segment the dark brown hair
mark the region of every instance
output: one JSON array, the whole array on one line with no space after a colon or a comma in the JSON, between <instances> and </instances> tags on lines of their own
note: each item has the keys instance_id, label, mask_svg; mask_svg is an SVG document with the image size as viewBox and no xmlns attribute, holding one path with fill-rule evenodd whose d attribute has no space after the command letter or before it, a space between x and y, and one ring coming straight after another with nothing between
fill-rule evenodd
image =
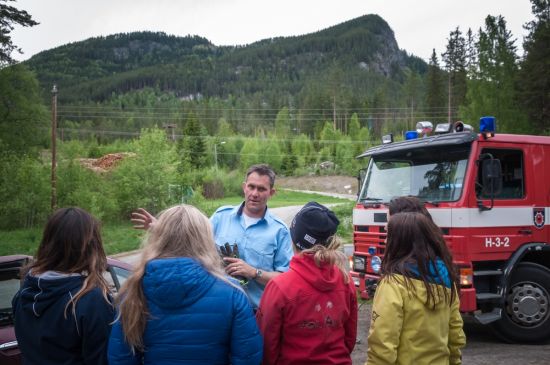
<instances>
[{"instance_id":1,"label":"dark brown hair","mask_svg":"<svg viewBox=\"0 0 550 365\"><path fill-rule=\"evenodd\" d=\"M78 273L86 276L83 286L67 304L66 310L72 303L74 312L76 304L81 297L96 287L100 288L106 301L110 303L108 296L108 286L102 274L107 269L107 259L103 247L100 232L100 224L95 218L83 209L75 207L57 209L50 217L43 232L43 236L34 261L25 271L31 270L33 276L50 270L69 274Z\"/></svg>"},{"instance_id":2,"label":"dark brown hair","mask_svg":"<svg viewBox=\"0 0 550 365\"><path fill-rule=\"evenodd\" d=\"M247 170L246 175L246 179L247 179L249 175L255 172L256 173L261 176L268 176L270 181L270 187L273 188L274 186L276 174L270 166L266 164L256 164L258 165L253 165Z\"/></svg>"},{"instance_id":3,"label":"dark brown hair","mask_svg":"<svg viewBox=\"0 0 550 365\"><path fill-rule=\"evenodd\" d=\"M423 214L431 220L433 219L423 203L418 198L410 196L401 196L403 197L398 197L391 200L388 207L389 211L389 215L391 216L397 213L404 212L417 212Z\"/></svg>"},{"instance_id":4,"label":"dark brown hair","mask_svg":"<svg viewBox=\"0 0 550 365\"><path fill-rule=\"evenodd\" d=\"M399 274L403 276L408 290L415 291L410 279L417 279L423 282L427 292L426 304L435 308L436 298L443 296L449 305L455 300L458 286L458 276L452 262L452 255L444 240L440 229L424 214L416 212L394 213L388 223L388 229L386 249L381 268L381 272L384 277L389 277L395 274ZM436 283L445 283L445 275L438 270L437 262L438 258L443 262L448 272L451 286L451 297L442 285L432 285ZM418 272L412 271L413 266ZM431 273L429 267L433 268Z\"/></svg>"}]
</instances>

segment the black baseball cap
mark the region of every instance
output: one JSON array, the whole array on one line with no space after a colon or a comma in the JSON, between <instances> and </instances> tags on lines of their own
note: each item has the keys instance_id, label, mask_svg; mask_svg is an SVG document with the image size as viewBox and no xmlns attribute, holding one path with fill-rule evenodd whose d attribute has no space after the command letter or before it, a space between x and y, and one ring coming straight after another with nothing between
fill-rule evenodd
<instances>
[{"instance_id":1,"label":"black baseball cap","mask_svg":"<svg viewBox=\"0 0 550 365\"><path fill-rule=\"evenodd\" d=\"M291 223L290 230L292 240L297 247L301 250L312 248L315 244L320 244L324 246L328 245L328 239L336 233L339 221L335 214L328 208L316 202L309 202L298 212Z\"/></svg>"}]
</instances>

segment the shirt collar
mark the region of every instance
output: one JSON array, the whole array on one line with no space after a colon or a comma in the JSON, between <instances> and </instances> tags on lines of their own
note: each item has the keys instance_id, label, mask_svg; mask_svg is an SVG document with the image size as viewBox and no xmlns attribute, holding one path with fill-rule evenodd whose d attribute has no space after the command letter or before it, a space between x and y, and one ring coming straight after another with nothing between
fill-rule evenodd
<instances>
[{"instance_id":1,"label":"shirt collar","mask_svg":"<svg viewBox=\"0 0 550 365\"><path fill-rule=\"evenodd\" d=\"M244 203L244 200L238 208L236 212L237 215L242 216L244 208L245 201ZM260 217L260 220L265 219L266 219L269 217L268 210L269 209L266 205L266 208L262 217Z\"/></svg>"}]
</instances>

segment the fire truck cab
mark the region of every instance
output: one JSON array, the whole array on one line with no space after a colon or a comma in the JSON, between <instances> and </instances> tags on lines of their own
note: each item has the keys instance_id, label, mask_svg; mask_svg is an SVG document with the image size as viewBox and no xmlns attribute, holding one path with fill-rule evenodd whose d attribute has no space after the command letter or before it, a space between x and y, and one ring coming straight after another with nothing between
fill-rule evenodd
<instances>
[{"instance_id":1,"label":"fire truck cab","mask_svg":"<svg viewBox=\"0 0 550 365\"><path fill-rule=\"evenodd\" d=\"M424 202L435 222L442 230L460 276L460 307L462 312L474 316L481 324L488 324L501 339L513 342L535 342L550 339L550 228L548 222L550 211L550 137L523 135L497 134L494 130L495 121L493 117L483 117L480 121L480 133L474 133L470 127L461 123L437 125L434 135L427 135L432 128L429 122L418 122L416 131L406 132L407 140L393 143L389 137L384 144L368 149L357 158L368 158L368 167L363 170L357 203L353 212L353 232L354 251L351 274L363 298L372 298L379 278L380 266L384 255L388 204L392 198L400 196L415 196Z\"/></svg>"}]
</instances>

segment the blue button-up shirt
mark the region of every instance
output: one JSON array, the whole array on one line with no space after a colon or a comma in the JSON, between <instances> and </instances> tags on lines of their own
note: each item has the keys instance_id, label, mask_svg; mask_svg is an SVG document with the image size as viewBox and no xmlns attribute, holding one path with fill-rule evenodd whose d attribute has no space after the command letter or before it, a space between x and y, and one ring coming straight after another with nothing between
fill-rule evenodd
<instances>
[{"instance_id":1,"label":"blue button-up shirt","mask_svg":"<svg viewBox=\"0 0 550 365\"><path fill-rule=\"evenodd\" d=\"M270 213L268 208L263 217L256 223L245 228L244 218L242 214L244 203L239 206L225 206L218 209L210 218L213 228L216 244L220 246L226 243L232 245L237 243L240 257L249 265L260 270L270 272L276 271L284 272L288 270L290 260L293 254L289 230L284 222ZM265 286L254 280L250 280L245 289L253 307L257 308Z\"/></svg>"}]
</instances>

